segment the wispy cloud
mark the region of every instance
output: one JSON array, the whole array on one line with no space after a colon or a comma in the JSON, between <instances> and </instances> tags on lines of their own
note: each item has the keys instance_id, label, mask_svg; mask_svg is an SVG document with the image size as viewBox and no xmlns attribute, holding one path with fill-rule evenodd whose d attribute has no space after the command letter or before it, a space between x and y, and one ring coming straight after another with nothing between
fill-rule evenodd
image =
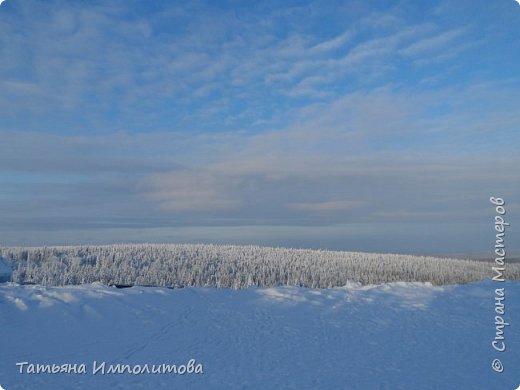
<instances>
[{"instance_id":1,"label":"wispy cloud","mask_svg":"<svg viewBox=\"0 0 520 390\"><path fill-rule=\"evenodd\" d=\"M380 6L358 3L310 2L298 6L249 4L221 7L202 2L179 5L87 2L71 4L29 1L12 2L0 21L0 180L0 210L7 229L75 227L82 221L89 227L165 229L175 226L175 237L187 237L178 226L297 226L302 229L351 223L377 225L383 223L449 223L455 217L469 224L482 213L482 202L496 186L512 199L519 194L516 149L520 119L515 103L520 99L513 51L499 43L508 33L495 23L490 36L482 36L478 23L452 17L451 11L463 12L463 5L445 2L444 8L409 2ZM494 49L503 59L481 59L481 53ZM509 23L498 5L485 4L503 17L505 26ZM229 234L255 236L229 228ZM340 233L357 234L350 227ZM312 237L309 229L301 235Z\"/></svg>"},{"instance_id":2,"label":"wispy cloud","mask_svg":"<svg viewBox=\"0 0 520 390\"><path fill-rule=\"evenodd\" d=\"M177 211L186 211L195 210L202 211L206 210L235 209L240 208L241 202L232 195L236 192L236 185L233 185L237 178L230 177L226 178L224 173L216 174L215 172L198 169L200 170L178 170L165 174L158 174L152 175L149 179L149 183L153 186L151 196L158 204L162 209Z\"/></svg>"},{"instance_id":3,"label":"wispy cloud","mask_svg":"<svg viewBox=\"0 0 520 390\"><path fill-rule=\"evenodd\" d=\"M345 44L353 38L355 33L349 30L331 39L329 39L314 45L308 50L309 54L312 54L326 52L332 50L339 49L345 46Z\"/></svg>"},{"instance_id":4,"label":"wispy cloud","mask_svg":"<svg viewBox=\"0 0 520 390\"><path fill-rule=\"evenodd\" d=\"M462 29L456 29L444 32L443 32L434 36L428 37L415 42L414 42L400 51L401 54L408 56L415 56L419 54L425 54L423 53L431 54L432 51L447 50L449 45L452 44L455 39L460 37L464 32Z\"/></svg>"},{"instance_id":5,"label":"wispy cloud","mask_svg":"<svg viewBox=\"0 0 520 390\"><path fill-rule=\"evenodd\" d=\"M346 200L329 200L331 201L319 202L313 202L293 203L288 206L298 209L319 212L333 212L355 208L360 206L364 204L364 201Z\"/></svg>"},{"instance_id":6,"label":"wispy cloud","mask_svg":"<svg viewBox=\"0 0 520 390\"><path fill-rule=\"evenodd\" d=\"M433 23L407 24L397 10L379 14L375 13L350 23L339 32L325 37L309 30L294 29L280 35L277 24L265 22L275 11L262 16L249 12L243 16L224 10L217 16L192 4L194 17L188 20L185 7L173 12L168 8L140 16L131 13L123 3L52 7L48 4L28 2L0 26L0 33L9 39L1 50L3 60L0 70L5 76L1 86L4 92L0 108L9 125L19 127L22 122L18 119L23 112L30 112L34 121L23 121L25 128L35 129L43 123L48 127L87 129L96 128L119 129L127 125L136 130L149 129L152 121L169 128L173 124L179 129L213 129L217 126L230 129L270 120L280 101L288 98L327 101L350 91L351 82L380 86L388 76L402 77L395 70L403 52L412 64L426 48L439 48L461 34L462 28L445 32ZM315 24L321 15L314 9L306 17ZM287 23L293 15L281 13L280 22ZM47 117L47 113L58 119L61 125L56 125ZM164 24L179 25L177 29L163 29ZM229 97L233 103L222 101L224 96ZM298 17L306 12L298 10ZM244 104L236 104L236 97Z\"/></svg>"}]
</instances>

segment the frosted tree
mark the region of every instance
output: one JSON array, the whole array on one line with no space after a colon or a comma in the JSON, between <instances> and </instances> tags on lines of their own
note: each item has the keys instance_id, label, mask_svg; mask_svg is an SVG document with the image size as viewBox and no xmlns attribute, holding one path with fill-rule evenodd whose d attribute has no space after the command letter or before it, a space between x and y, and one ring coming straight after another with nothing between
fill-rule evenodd
<instances>
[{"instance_id":1,"label":"frosted tree","mask_svg":"<svg viewBox=\"0 0 520 390\"><path fill-rule=\"evenodd\" d=\"M36 248L0 247L0 254L13 268L12 280L21 283L35 283L49 285L83 284L98 281L105 284L115 284L176 287L193 286L228 288L245 288L253 286L273 286L288 285L318 288L342 286L349 282L371 284L400 281L430 282L434 284L448 284L465 283L492 277L490 263L465 260L418 256L278 248L251 246L167 244L141 244L135 245L81 246ZM520 280L520 264L509 263L505 270L507 279Z\"/></svg>"}]
</instances>

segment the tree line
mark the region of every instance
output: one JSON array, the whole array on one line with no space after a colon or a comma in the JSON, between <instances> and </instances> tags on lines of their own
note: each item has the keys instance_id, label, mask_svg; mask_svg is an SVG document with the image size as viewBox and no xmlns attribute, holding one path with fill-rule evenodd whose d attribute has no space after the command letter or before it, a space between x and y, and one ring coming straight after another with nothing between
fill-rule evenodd
<instances>
[{"instance_id":1,"label":"tree line","mask_svg":"<svg viewBox=\"0 0 520 390\"><path fill-rule=\"evenodd\" d=\"M321 288L343 286L349 282L358 282L364 284L375 284L400 281L411 282L430 282L435 285L458 284L491 278L491 267L489 263L467 260L422 256L317 250L228 245L192 244L119 244L98 246L66 246L25 248L21 247L0 247L0 255L9 262L13 270L12 281L19 283L33 283L52 286L86 284L99 281L104 284L182 287L186 286L228 288L240 289L255 286L278 286L282 285ZM507 264L506 279L520 279L520 264Z\"/></svg>"}]
</instances>

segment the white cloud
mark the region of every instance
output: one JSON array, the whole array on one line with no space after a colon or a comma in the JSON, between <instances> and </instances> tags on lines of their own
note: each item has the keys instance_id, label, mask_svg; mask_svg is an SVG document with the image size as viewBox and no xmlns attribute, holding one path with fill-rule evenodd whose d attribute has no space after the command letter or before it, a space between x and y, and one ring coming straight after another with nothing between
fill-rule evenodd
<instances>
[{"instance_id":1,"label":"white cloud","mask_svg":"<svg viewBox=\"0 0 520 390\"><path fill-rule=\"evenodd\" d=\"M358 207L366 203L362 201L348 200L329 200L331 201L317 202L309 202L295 203L289 204L289 208L290 207L303 210L311 211L324 212L333 212L341 210L347 210Z\"/></svg>"},{"instance_id":2,"label":"white cloud","mask_svg":"<svg viewBox=\"0 0 520 390\"><path fill-rule=\"evenodd\" d=\"M518 195L515 148L520 115L514 104L519 98L516 78L497 83L494 73L487 84L467 81L482 77L475 73L447 87L442 82L466 64L461 56L487 42L473 38L471 26L446 23L436 16L427 24L394 6L384 15L372 12L373 5L360 4L361 21L339 17L326 33L308 27L321 20L323 9L314 3L306 7L209 12L197 2L142 15L129 15L126 3L67 5L54 6L30 0L11 4L18 10L0 21L0 35L9 37L0 48L0 117L0 173L11 185L2 187L0 210L20 226L34 216L51 219L55 226L74 218L108 219L114 223L145 223L156 224L164 220L198 224L202 215L212 221L234 218L251 223L315 224L373 220L437 220L478 208L479 199L493 186L506 181L510 197ZM31 193L31 182L40 189L38 196Z\"/></svg>"},{"instance_id":3,"label":"white cloud","mask_svg":"<svg viewBox=\"0 0 520 390\"><path fill-rule=\"evenodd\" d=\"M218 173L204 170L181 170L172 172L165 174L154 174L146 181L152 186L152 190L150 194L151 198L158 203L161 208L169 210L181 211L204 210L237 209L240 205L240 201L233 198L236 194L232 186L233 182L233 178L227 178L223 175Z\"/></svg>"},{"instance_id":4,"label":"white cloud","mask_svg":"<svg viewBox=\"0 0 520 390\"><path fill-rule=\"evenodd\" d=\"M420 54L429 53L433 51L438 51L448 49L448 46L452 44L454 40L460 37L464 34L464 29L455 29L449 31L443 32L431 37L425 38L415 42L404 48L400 52L401 54L407 56L415 56Z\"/></svg>"},{"instance_id":5,"label":"white cloud","mask_svg":"<svg viewBox=\"0 0 520 390\"><path fill-rule=\"evenodd\" d=\"M350 30L348 30L333 38L319 43L313 46L308 50L309 54L321 53L341 48L354 37L355 33Z\"/></svg>"}]
</instances>

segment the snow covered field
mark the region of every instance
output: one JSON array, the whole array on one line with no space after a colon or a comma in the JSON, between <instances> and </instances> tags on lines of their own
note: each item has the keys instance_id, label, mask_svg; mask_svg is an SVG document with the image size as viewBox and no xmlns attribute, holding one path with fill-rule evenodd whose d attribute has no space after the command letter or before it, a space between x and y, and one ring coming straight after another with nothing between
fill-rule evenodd
<instances>
[{"instance_id":1,"label":"snow covered field","mask_svg":"<svg viewBox=\"0 0 520 390\"><path fill-rule=\"evenodd\" d=\"M292 287L233 289L191 288L175 289L138 287L118 289L97 284L61 287L23 286L12 284L0 284L0 383L6 390L21 389L366 389L516 389L520 380L520 283L484 281L465 285L437 287L420 283L396 283L373 286L350 285L332 289L309 289ZM191 358L202 364L203 374L138 374L92 373L94 361L99 365L129 364L131 368L167 364L186 365ZM491 343L495 335L494 290L498 285L506 290L506 312L504 317L511 325L505 329L507 351L500 353L493 350ZM20 374L20 361L32 364L85 364L86 374L30 374L28 364ZM499 375L490 368L493 358L501 358L506 371Z\"/></svg>"}]
</instances>

